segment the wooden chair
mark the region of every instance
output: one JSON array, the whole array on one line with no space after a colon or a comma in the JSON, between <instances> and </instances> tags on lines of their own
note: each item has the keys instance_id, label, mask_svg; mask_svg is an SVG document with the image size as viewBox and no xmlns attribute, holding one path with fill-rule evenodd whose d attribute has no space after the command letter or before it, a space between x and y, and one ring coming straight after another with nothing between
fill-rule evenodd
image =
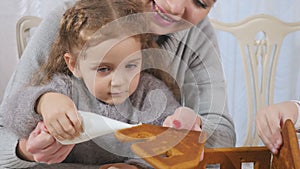
<instances>
[{"instance_id":1,"label":"wooden chair","mask_svg":"<svg viewBox=\"0 0 300 169\"><path fill-rule=\"evenodd\" d=\"M207 165L212 164L219 164L221 169L239 169L242 167L242 163L249 163L249 162L253 163L254 169L300 169L300 154L297 136L296 135L296 131L293 124L291 120L287 120L284 125L282 129L283 145L278 154L272 156L271 152L265 147L247 147L225 148L217 148L205 149L204 160L200 162L200 163L197 169L205 169Z\"/></svg>"},{"instance_id":2,"label":"wooden chair","mask_svg":"<svg viewBox=\"0 0 300 169\"><path fill-rule=\"evenodd\" d=\"M19 58L20 58L26 46L30 36L30 29L31 29L38 26L40 23L42 19L38 17L34 16L22 16L18 21L16 25L16 36L18 51Z\"/></svg>"},{"instance_id":3,"label":"wooden chair","mask_svg":"<svg viewBox=\"0 0 300 169\"><path fill-rule=\"evenodd\" d=\"M300 22L296 23L289 23L283 22L272 16L261 14L246 18L246 19L236 23L225 23L211 19L212 25L218 30L228 32L235 36L238 42L240 47L244 70L247 94L247 102L248 108L247 116L248 124L246 132L246 137L243 145L258 145L259 138L255 129L254 124L256 112L263 107L272 103L273 102L274 84L277 62L279 55L282 42L286 35L294 31L300 30Z\"/></svg>"}]
</instances>

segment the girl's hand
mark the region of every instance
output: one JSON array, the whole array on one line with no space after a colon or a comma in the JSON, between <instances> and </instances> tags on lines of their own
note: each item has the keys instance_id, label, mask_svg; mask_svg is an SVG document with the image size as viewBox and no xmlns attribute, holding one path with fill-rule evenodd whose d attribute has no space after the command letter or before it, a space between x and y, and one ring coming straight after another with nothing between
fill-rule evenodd
<instances>
[{"instance_id":1,"label":"girl's hand","mask_svg":"<svg viewBox=\"0 0 300 169\"><path fill-rule=\"evenodd\" d=\"M32 161L47 163L49 164L58 163L62 162L69 154L73 148L75 146L73 145L62 145L53 137L49 134L43 122L39 122L36 128L31 133L28 139L26 140L24 139L20 140L17 148L18 152L22 159Z\"/></svg>"},{"instance_id":2,"label":"girl's hand","mask_svg":"<svg viewBox=\"0 0 300 169\"><path fill-rule=\"evenodd\" d=\"M176 109L173 115L167 117L163 123L163 126L176 128L179 129L185 129L192 130L201 131L201 127L202 123L200 117L191 109L187 107L180 107Z\"/></svg>"},{"instance_id":3,"label":"girl's hand","mask_svg":"<svg viewBox=\"0 0 300 169\"><path fill-rule=\"evenodd\" d=\"M41 96L37 104L37 112L43 116L43 119L46 126L50 134L54 137L60 140L71 139L75 138L75 137L79 136L80 132L82 132L82 120L78 113L76 108L73 102L69 97L59 93L53 93L49 92Z\"/></svg>"},{"instance_id":4,"label":"girl's hand","mask_svg":"<svg viewBox=\"0 0 300 169\"><path fill-rule=\"evenodd\" d=\"M176 109L173 115L167 117L163 123L163 126L176 128L177 129L186 129L190 130L201 131L202 122L199 116L191 109L187 107L180 107ZM204 158L204 149L200 157L200 161L202 161Z\"/></svg>"},{"instance_id":5,"label":"girl's hand","mask_svg":"<svg viewBox=\"0 0 300 169\"><path fill-rule=\"evenodd\" d=\"M116 163L114 164L107 164L100 167L99 169L138 169L138 167L136 167L136 166L124 163Z\"/></svg>"},{"instance_id":6,"label":"girl's hand","mask_svg":"<svg viewBox=\"0 0 300 169\"><path fill-rule=\"evenodd\" d=\"M287 119L291 119L294 124L297 120L298 116L298 111L297 107L295 103L291 101L271 105L258 111L256 117L256 127L259 135L263 142L272 152L272 153L276 154L278 153L278 149L281 147L282 143L281 128L283 124Z\"/></svg>"}]
</instances>

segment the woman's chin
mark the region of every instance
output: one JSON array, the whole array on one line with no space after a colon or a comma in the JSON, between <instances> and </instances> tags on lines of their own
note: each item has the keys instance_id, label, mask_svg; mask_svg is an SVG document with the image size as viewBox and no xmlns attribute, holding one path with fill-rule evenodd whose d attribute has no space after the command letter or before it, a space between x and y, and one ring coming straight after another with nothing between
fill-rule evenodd
<instances>
[{"instance_id":1,"label":"woman's chin","mask_svg":"<svg viewBox=\"0 0 300 169\"><path fill-rule=\"evenodd\" d=\"M165 26L158 23L152 22L151 27L150 26L151 32L152 32L158 35L165 35L171 33L177 32L192 27L191 25L181 24L179 25L178 23L176 26L174 25Z\"/></svg>"}]
</instances>

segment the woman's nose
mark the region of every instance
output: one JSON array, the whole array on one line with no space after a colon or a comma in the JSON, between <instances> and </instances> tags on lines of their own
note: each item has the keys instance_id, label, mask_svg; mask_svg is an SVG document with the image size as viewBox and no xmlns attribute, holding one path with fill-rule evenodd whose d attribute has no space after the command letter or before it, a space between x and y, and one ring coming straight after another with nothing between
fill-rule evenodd
<instances>
[{"instance_id":1,"label":"woman's nose","mask_svg":"<svg viewBox=\"0 0 300 169\"><path fill-rule=\"evenodd\" d=\"M178 16L182 16L184 14L186 7L186 1L188 0L165 0L169 8L169 10L170 14Z\"/></svg>"}]
</instances>

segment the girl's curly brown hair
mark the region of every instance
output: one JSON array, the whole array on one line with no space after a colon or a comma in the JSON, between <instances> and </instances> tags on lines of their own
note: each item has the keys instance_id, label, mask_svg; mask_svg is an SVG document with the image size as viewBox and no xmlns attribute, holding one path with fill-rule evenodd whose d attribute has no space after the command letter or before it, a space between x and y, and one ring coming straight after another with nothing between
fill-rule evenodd
<instances>
[{"instance_id":1,"label":"girl's curly brown hair","mask_svg":"<svg viewBox=\"0 0 300 169\"><path fill-rule=\"evenodd\" d=\"M67 53L78 58L79 55L84 55L83 49L89 47L89 45L96 45L109 38L115 37L125 33L130 34L142 43L142 49L153 48L158 48L157 44L156 44L152 34L147 34L149 26L146 17L140 15L143 11L143 4L141 0L81 0L76 2L74 6L68 9L64 14L61 20L58 34L54 42L51 47L48 60L40 69L33 78L33 85L42 85L48 83L52 78L54 74L60 73L72 76L72 72L68 68L63 56ZM176 88L175 80L166 74L156 69L145 70L151 73L163 81L172 89ZM147 64L148 66L152 64L163 64L163 56L156 53L155 56L151 56L143 57L143 62ZM107 24L112 23L117 20L119 21L108 27ZM160 67L166 67L161 65Z\"/></svg>"}]
</instances>

